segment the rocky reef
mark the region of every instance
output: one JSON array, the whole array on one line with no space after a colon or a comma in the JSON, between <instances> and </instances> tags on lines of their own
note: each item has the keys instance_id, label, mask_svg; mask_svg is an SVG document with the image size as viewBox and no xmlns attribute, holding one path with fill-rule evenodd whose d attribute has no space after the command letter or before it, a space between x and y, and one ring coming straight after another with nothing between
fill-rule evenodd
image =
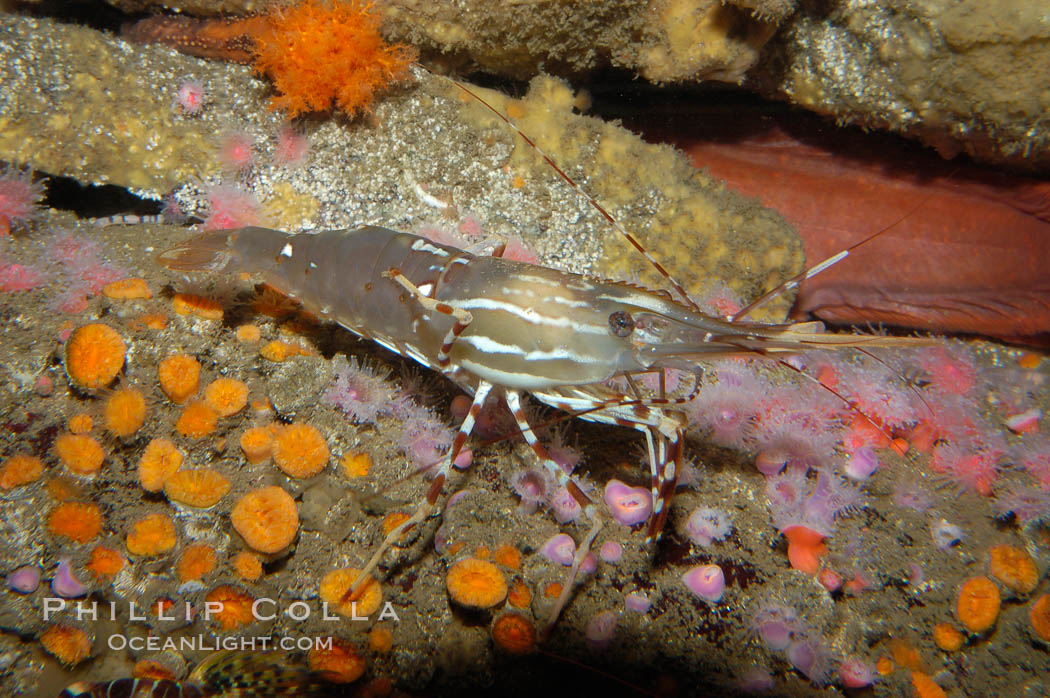
<instances>
[{"instance_id":1,"label":"rocky reef","mask_svg":"<svg viewBox=\"0 0 1050 698\"><path fill-rule=\"evenodd\" d=\"M803 269L801 243L781 216L690 166L682 154L582 113L588 100L559 79L540 75L517 97L451 80L414 65L349 114L336 89L313 112L286 119L272 70L204 59L42 17L2 14L0 32L0 315L0 692L53 697L74 681L101 684L128 677L212 690L238 678L323 685L329 695L620 693L707 695L874 696L1045 693L1050 629L1050 443L1050 365L1043 353L970 338L870 339L890 347L806 352L775 358L737 346L691 370L634 375L583 387L663 411L662 430L682 430L686 444L663 538L647 543L653 447L638 430L576 419L530 400L523 410L555 465L543 469L498 395L473 410L469 397L434 371L313 315L252 274L186 274L163 267L157 255L198 233L261 225L293 231L380 224L472 250L662 289L671 284L608 220L630 230L708 314L725 318ZM631 50L616 59L654 79L744 74L760 51L780 52L772 28L803 22L816 10L787 3L694 4L674 1L647 5L504 5L458 20L465 6L383 4L386 31L430 51L523 75L558 53L566 70L587 70L610 58L581 44L532 45L536 21L560 11L552 37L579 42L589 22L612 20L600 40L631 36ZM398 536L467 415L476 425L441 494L436 514ZM542 634L589 526L581 497L604 524L556 623ZM386 535L392 543L360 590L349 587ZM216 648L275 655L215 663ZM494 29L499 12L518 13L513 37ZM790 292L765 308L765 320L783 319ZM364 280L331 278L351 291ZM498 55L478 49L512 40ZM97 211L115 190L123 202Z\"/></svg>"}]
</instances>

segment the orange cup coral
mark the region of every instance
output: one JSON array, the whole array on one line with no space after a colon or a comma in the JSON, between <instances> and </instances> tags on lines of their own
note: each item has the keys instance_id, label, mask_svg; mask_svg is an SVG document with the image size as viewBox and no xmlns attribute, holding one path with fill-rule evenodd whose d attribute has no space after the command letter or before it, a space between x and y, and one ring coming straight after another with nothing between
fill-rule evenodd
<instances>
[{"instance_id":1,"label":"orange cup coral","mask_svg":"<svg viewBox=\"0 0 1050 698\"><path fill-rule=\"evenodd\" d=\"M965 638L963 634L948 623L939 623L933 629L932 633L935 644L942 650L948 652L955 652L962 648L965 642Z\"/></svg>"},{"instance_id":2,"label":"orange cup coral","mask_svg":"<svg viewBox=\"0 0 1050 698\"><path fill-rule=\"evenodd\" d=\"M238 576L242 579L248 581L254 581L260 578L263 570L261 561L258 555L248 552L242 551L233 558L231 565Z\"/></svg>"},{"instance_id":3,"label":"orange cup coral","mask_svg":"<svg viewBox=\"0 0 1050 698\"><path fill-rule=\"evenodd\" d=\"M217 561L215 552L211 545L203 544L192 544L184 548L179 557L175 568L176 574L180 582L185 582L191 580L199 580L213 571Z\"/></svg>"},{"instance_id":4,"label":"orange cup coral","mask_svg":"<svg viewBox=\"0 0 1050 698\"><path fill-rule=\"evenodd\" d=\"M245 324L236 328L235 335L237 340L243 343L252 343L260 340L261 336L261 330L257 325Z\"/></svg>"},{"instance_id":5,"label":"orange cup coral","mask_svg":"<svg viewBox=\"0 0 1050 698\"><path fill-rule=\"evenodd\" d=\"M75 434L84 434L90 432L94 425L93 420L89 414L85 413L79 413L70 417L67 426L68 431Z\"/></svg>"},{"instance_id":6,"label":"orange cup coral","mask_svg":"<svg viewBox=\"0 0 1050 698\"><path fill-rule=\"evenodd\" d=\"M244 382L232 378L224 377L215 380L205 388L204 397L205 404L221 417L228 417L234 415L246 406L248 400L249 388Z\"/></svg>"},{"instance_id":7,"label":"orange cup coral","mask_svg":"<svg viewBox=\"0 0 1050 698\"><path fill-rule=\"evenodd\" d=\"M112 393L106 401L104 409L104 419L106 429L115 436L123 438L132 435L144 424L147 413L147 408L145 398L142 392L132 387L122 387Z\"/></svg>"},{"instance_id":8,"label":"orange cup coral","mask_svg":"<svg viewBox=\"0 0 1050 698\"><path fill-rule=\"evenodd\" d=\"M290 118L314 111L324 111L334 106L352 116L360 112L368 112L375 92L406 75L410 64L416 57L415 50L405 45L387 45L379 35L380 15L372 10L370 4L357 0L325 2L321 0L307 0L296 6L277 10L270 16L267 28L254 37L254 68L257 73L269 75L279 95L271 100L271 108L284 110Z\"/></svg>"},{"instance_id":9,"label":"orange cup coral","mask_svg":"<svg viewBox=\"0 0 1050 698\"><path fill-rule=\"evenodd\" d=\"M176 293L173 298L173 309L176 314L185 315L193 315L208 320L223 320L223 311L221 305L216 301L193 294L183 293Z\"/></svg>"},{"instance_id":10,"label":"orange cup coral","mask_svg":"<svg viewBox=\"0 0 1050 698\"><path fill-rule=\"evenodd\" d=\"M89 390L96 390L105 386L112 382L124 364L126 352L126 347L121 335L107 325L96 323L83 326L75 330L66 342L65 353L65 365L67 374L76 386Z\"/></svg>"},{"instance_id":11,"label":"orange cup coral","mask_svg":"<svg viewBox=\"0 0 1050 698\"><path fill-rule=\"evenodd\" d=\"M382 521L381 526L384 536L388 536L399 526L410 519L411 515L405 512L395 511L386 515ZM405 542L414 524L403 531L394 543L396 545Z\"/></svg>"},{"instance_id":12,"label":"orange cup coral","mask_svg":"<svg viewBox=\"0 0 1050 698\"><path fill-rule=\"evenodd\" d=\"M6 491L38 480L43 475L43 463L40 458L25 454L15 454L4 461L0 469L0 490Z\"/></svg>"},{"instance_id":13,"label":"orange cup coral","mask_svg":"<svg viewBox=\"0 0 1050 698\"><path fill-rule=\"evenodd\" d=\"M1039 581L1039 573L1036 565L1031 555L1021 548L1006 544L1001 544L992 547L989 551L989 570L992 576L1013 591L1023 594L1031 593L1036 587Z\"/></svg>"},{"instance_id":14,"label":"orange cup coral","mask_svg":"<svg viewBox=\"0 0 1050 698\"><path fill-rule=\"evenodd\" d=\"M532 600L532 594L528 586L523 581L517 581L510 588L508 594L508 603L513 606L519 608L527 608Z\"/></svg>"},{"instance_id":15,"label":"orange cup coral","mask_svg":"<svg viewBox=\"0 0 1050 698\"><path fill-rule=\"evenodd\" d=\"M1032 630L1043 642L1050 643L1050 594L1043 594L1034 601L1029 611L1029 618Z\"/></svg>"},{"instance_id":16,"label":"orange cup coral","mask_svg":"<svg viewBox=\"0 0 1050 698\"><path fill-rule=\"evenodd\" d=\"M388 652L392 649L394 640L392 631L387 627L383 625L376 625L369 633L368 640L369 648L373 651L379 653L384 653Z\"/></svg>"},{"instance_id":17,"label":"orange cup coral","mask_svg":"<svg viewBox=\"0 0 1050 698\"><path fill-rule=\"evenodd\" d=\"M520 551L512 545L502 545L495 550L494 559L496 563L510 569L515 570L520 569L522 560Z\"/></svg>"},{"instance_id":18,"label":"orange cup coral","mask_svg":"<svg viewBox=\"0 0 1050 698\"><path fill-rule=\"evenodd\" d=\"M141 325L147 329L158 330L158 331L167 328L168 320L165 314L159 313L146 313L139 316L137 320Z\"/></svg>"},{"instance_id":19,"label":"orange cup coral","mask_svg":"<svg viewBox=\"0 0 1050 698\"><path fill-rule=\"evenodd\" d=\"M279 430L273 442L272 451L274 462L282 471L293 477L305 478L315 475L321 471L329 460L330 452L323 436L317 428L304 423L294 423Z\"/></svg>"},{"instance_id":20,"label":"orange cup coral","mask_svg":"<svg viewBox=\"0 0 1050 698\"><path fill-rule=\"evenodd\" d=\"M923 666L922 659L917 648L907 639L896 638L890 641L889 647L893 660L896 664L913 671L923 671Z\"/></svg>"},{"instance_id":21,"label":"orange cup coral","mask_svg":"<svg viewBox=\"0 0 1050 698\"><path fill-rule=\"evenodd\" d=\"M278 486L270 486L248 492L236 502L230 515L232 524L248 546L263 553L276 553L287 547L294 539L298 531L299 519L295 502L287 492Z\"/></svg>"},{"instance_id":22,"label":"orange cup coral","mask_svg":"<svg viewBox=\"0 0 1050 698\"><path fill-rule=\"evenodd\" d=\"M451 599L462 606L480 609L490 608L502 602L507 597L508 587L504 574L493 563L475 558L468 558L454 563L448 571L446 578L446 587Z\"/></svg>"},{"instance_id":23,"label":"orange cup coral","mask_svg":"<svg viewBox=\"0 0 1050 698\"><path fill-rule=\"evenodd\" d=\"M279 340L274 340L261 347L259 352L262 357L270 361L278 363L283 362L295 356L306 355L310 353L301 346Z\"/></svg>"},{"instance_id":24,"label":"orange cup coral","mask_svg":"<svg viewBox=\"0 0 1050 698\"><path fill-rule=\"evenodd\" d=\"M102 289L102 293L105 297L117 300L125 300L148 299L152 298L152 293L148 287L144 278L127 278L126 279L118 280L105 285Z\"/></svg>"},{"instance_id":25,"label":"orange cup coral","mask_svg":"<svg viewBox=\"0 0 1050 698\"><path fill-rule=\"evenodd\" d=\"M231 489L231 484L224 476L213 470L205 468L180 470L167 479L164 485L164 492L170 500L195 508L208 508L215 505Z\"/></svg>"},{"instance_id":26,"label":"orange cup coral","mask_svg":"<svg viewBox=\"0 0 1050 698\"><path fill-rule=\"evenodd\" d=\"M150 610L154 616L160 617L167 615L170 617L169 611L174 607L174 602L171 598L165 597L160 597L154 601L150 607Z\"/></svg>"},{"instance_id":27,"label":"orange cup coral","mask_svg":"<svg viewBox=\"0 0 1050 698\"><path fill-rule=\"evenodd\" d=\"M60 462L69 470L78 475L91 475L99 470L105 458L105 454L100 444L91 436L84 434L71 434L67 433L57 436L54 445L54 450Z\"/></svg>"},{"instance_id":28,"label":"orange cup coral","mask_svg":"<svg viewBox=\"0 0 1050 698\"><path fill-rule=\"evenodd\" d=\"M176 532L174 524L171 518L165 514L155 513L144 517L134 522L126 539L127 550L133 555L142 556L151 556L163 554L172 550L176 544Z\"/></svg>"},{"instance_id":29,"label":"orange cup coral","mask_svg":"<svg viewBox=\"0 0 1050 698\"><path fill-rule=\"evenodd\" d=\"M268 427L252 427L245 431L240 438L240 446L248 462L254 464L260 463L270 458L272 451L273 433Z\"/></svg>"},{"instance_id":30,"label":"orange cup coral","mask_svg":"<svg viewBox=\"0 0 1050 698\"><path fill-rule=\"evenodd\" d=\"M367 476L373 464L371 457L368 453L362 452L350 451L345 454L341 460L341 464L345 474L349 478L354 478Z\"/></svg>"},{"instance_id":31,"label":"orange cup coral","mask_svg":"<svg viewBox=\"0 0 1050 698\"><path fill-rule=\"evenodd\" d=\"M74 480L67 476L56 476L48 480L45 486L49 496L56 501L66 501L79 498L83 496L83 492L81 487Z\"/></svg>"},{"instance_id":32,"label":"orange cup coral","mask_svg":"<svg viewBox=\"0 0 1050 698\"><path fill-rule=\"evenodd\" d=\"M151 492L159 492L163 487L165 482L180 468L184 458L182 454L170 439L156 438L148 443L140 459L138 465L138 478L140 483L145 490Z\"/></svg>"},{"instance_id":33,"label":"orange cup coral","mask_svg":"<svg viewBox=\"0 0 1050 698\"><path fill-rule=\"evenodd\" d=\"M971 633L981 633L993 627L997 619L1001 604L1000 592L994 583L985 576L977 576L966 581L961 587L958 594L956 606L956 617Z\"/></svg>"},{"instance_id":34,"label":"orange cup coral","mask_svg":"<svg viewBox=\"0 0 1050 698\"><path fill-rule=\"evenodd\" d=\"M172 669L159 661L146 659L136 662L132 669L132 677L138 679L176 681L176 674Z\"/></svg>"},{"instance_id":35,"label":"orange cup coral","mask_svg":"<svg viewBox=\"0 0 1050 698\"><path fill-rule=\"evenodd\" d=\"M112 549L102 545L98 545L92 551L86 566L87 569L93 573L96 578L101 581L112 579L115 576L124 568L125 561L118 551Z\"/></svg>"},{"instance_id":36,"label":"orange cup coral","mask_svg":"<svg viewBox=\"0 0 1050 698\"><path fill-rule=\"evenodd\" d=\"M215 622L225 631L235 630L251 623L254 619L252 608L255 599L249 593L230 585L220 585L208 593L205 597L205 620Z\"/></svg>"},{"instance_id":37,"label":"orange cup coral","mask_svg":"<svg viewBox=\"0 0 1050 698\"><path fill-rule=\"evenodd\" d=\"M370 576L366 577L364 582L357 592L349 597L346 596L351 586L360 574L361 570L354 568L335 569L324 576L320 584L319 595L322 600L329 604L332 610L342 615L363 617L371 615L378 609L382 601L382 593L379 583Z\"/></svg>"},{"instance_id":38,"label":"orange cup coral","mask_svg":"<svg viewBox=\"0 0 1050 698\"><path fill-rule=\"evenodd\" d=\"M158 377L162 391L173 402L177 404L183 403L198 390L201 367L197 359L185 354L175 354L160 361L158 365Z\"/></svg>"},{"instance_id":39,"label":"orange cup coral","mask_svg":"<svg viewBox=\"0 0 1050 698\"><path fill-rule=\"evenodd\" d=\"M536 633L533 624L522 614L515 612L508 612L500 615L493 624L491 632L494 641L497 647L511 654L529 654L535 649Z\"/></svg>"},{"instance_id":40,"label":"orange cup coral","mask_svg":"<svg viewBox=\"0 0 1050 698\"><path fill-rule=\"evenodd\" d=\"M177 433L189 438L202 438L215 431L218 421L218 414L203 402L192 402L184 408L175 425Z\"/></svg>"},{"instance_id":41,"label":"orange cup coral","mask_svg":"<svg viewBox=\"0 0 1050 698\"><path fill-rule=\"evenodd\" d=\"M363 675L366 667L366 661L357 651L353 644L346 640L332 637L330 643L315 643L309 652L307 658L308 665L311 670L322 674L325 679L333 683L350 683L355 681Z\"/></svg>"},{"instance_id":42,"label":"orange cup coral","mask_svg":"<svg viewBox=\"0 0 1050 698\"><path fill-rule=\"evenodd\" d=\"M101 511L97 504L90 502L78 502L68 501L61 503L50 512L47 523L47 529L53 535L65 538L78 543L86 543L96 538L101 531L103 520Z\"/></svg>"},{"instance_id":43,"label":"orange cup coral","mask_svg":"<svg viewBox=\"0 0 1050 698\"><path fill-rule=\"evenodd\" d=\"M918 698L947 698L947 693L928 675L920 671L911 671L911 677L912 685Z\"/></svg>"},{"instance_id":44,"label":"orange cup coral","mask_svg":"<svg viewBox=\"0 0 1050 698\"><path fill-rule=\"evenodd\" d=\"M46 627L40 635L39 639L45 650L54 656L63 664L67 666L73 666L88 658L91 652L91 639L85 631L79 628L62 624L53 624Z\"/></svg>"}]
</instances>

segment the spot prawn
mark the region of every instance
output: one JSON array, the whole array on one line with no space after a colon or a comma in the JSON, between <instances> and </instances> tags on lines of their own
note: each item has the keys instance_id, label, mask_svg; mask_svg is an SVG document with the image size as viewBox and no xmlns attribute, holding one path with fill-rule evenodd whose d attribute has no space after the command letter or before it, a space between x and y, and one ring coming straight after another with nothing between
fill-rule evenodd
<instances>
[{"instance_id":1,"label":"spot prawn","mask_svg":"<svg viewBox=\"0 0 1050 698\"><path fill-rule=\"evenodd\" d=\"M431 483L411 515L387 534L346 594L350 597L404 532L433 515L453 465L474 430L475 422L489 394L501 394L523 438L549 475L574 498L590 525L575 553L570 572L547 622L548 631L570 598L581 566L604 525L595 500L551 457L523 409L522 396L527 393L543 403L589 421L629 427L644 435L653 510L646 527L646 542L660 538L683 462L686 420L682 407L698 394L703 363L726 357L783 356L810 350L898 346L923 340L885 336L825 334L819 322L764 324L747 320L750 312L849 255L848 249L796 276L728 318L706 314L641 243L502 114L458 81L456 85L498 115L658 270L674 293L634 285L472 252L383 227L292 233L260 227L205 232L160 254L160 263L178 272L248 272L302 304L305 309L449 378L472 397L471 405ZM644 397L635 383L641 374L657 374L663 387L664 373L672 369L693 373L697 381L687 395ZM610 386L610 380L625 379L627 391Z\"/></svg>"}]
</instances>

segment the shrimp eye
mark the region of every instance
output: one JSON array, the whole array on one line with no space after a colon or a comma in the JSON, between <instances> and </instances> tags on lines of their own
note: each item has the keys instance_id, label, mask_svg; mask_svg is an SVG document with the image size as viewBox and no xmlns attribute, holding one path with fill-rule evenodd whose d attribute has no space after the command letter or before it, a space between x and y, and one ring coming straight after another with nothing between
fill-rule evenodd
<instances>
[{"instance_id":1,"label":"shrimp eye","mask_svg":"<svg viewBox=\"0 0 1050 698\"><path fill-rule=\"evenodd\" d=\"M633 318L628 312L622 311L617 311L610 314L609 319L610 329L615 336L623 338L629 336L633 331L635 327L635 323Z\"/></svg>"}]
</instances>

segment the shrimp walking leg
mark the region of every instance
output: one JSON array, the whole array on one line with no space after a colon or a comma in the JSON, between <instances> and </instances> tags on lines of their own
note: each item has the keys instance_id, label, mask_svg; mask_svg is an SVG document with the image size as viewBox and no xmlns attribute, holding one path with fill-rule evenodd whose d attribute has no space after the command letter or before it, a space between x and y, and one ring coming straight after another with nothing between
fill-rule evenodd
<instances>
[{"instance_id":1,"label":"shrimp walking leg","mask_svg":"<svg viewBox=\"0 0 1050 698\"><path fill-rule=\"evenodd\" d=\"M448 331L441 345L437 358L437 365L443 369L450 366L449 353L455 341L473 320L470 312L435 300L425 294L396 268L392 268L383 274L398 283L414 295L423 307L430 311L453 316L457 321Z\"/></svg>"},{"instance_id":2,"label":"shrimp walking leg","mask_svg":"<svg viewBox=\"0 0 1050 698\"><path fill-rule=\"evenodd\" d=\"M591 523L591 528L581 544L577 548L568 577L550 613L545 632L549 633L570 597L580 570L593 543L602 527L602 522L592 501L562 468L550 457L549 453L538 440L521 407L519 392L507 391L506 400L521 433L538 458L549 472L554 476L561 486L565 487L581 507L584 514Z\"/></svg>"},{"instance_id":3,"label":"shrimp walking leg","mask_svg":"<svg viewBox=\"0 0 1050 698\"><path fill-rule=\"evenodd\" d=\"M476 391L470 408L454 439L448 454L442 461L440 468L425 497L417 504L413 513L409 518L402 522L387 534L349 589L344 600L352 598L371 572L378 566L380 560L385 552L390 549L403 533L413 526L425 520L433 510L440 495L453 463L460 453L465 442L473 430L476 417L493 386L486 382L481 382Z\"/></svg>"}]
</instances>

